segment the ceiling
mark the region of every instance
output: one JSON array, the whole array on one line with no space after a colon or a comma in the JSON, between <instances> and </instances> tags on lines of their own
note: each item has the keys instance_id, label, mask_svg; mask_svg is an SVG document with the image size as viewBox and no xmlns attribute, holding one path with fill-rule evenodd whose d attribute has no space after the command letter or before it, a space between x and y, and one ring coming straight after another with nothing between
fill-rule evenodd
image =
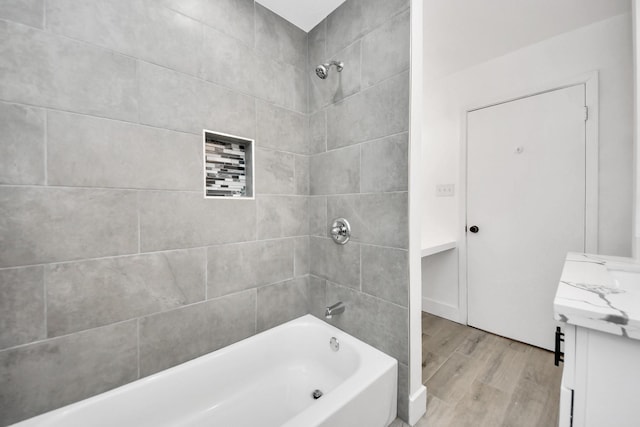
<instances>
[{"instance_id":1,"label":"ceiling","mask_svg":"<svg viewBox=\"0 0 640 427\"><path fill-rule=\"evenodd\" d=\"M631 8L630 0L434 0L424 1L424 70L427 80L432 80L464 69L489 60L551 37L624 13L630 12Z\"/></svg>"},{"instance_id":2,"label":"ceiling","mask_svg":"<svg viewBox=\"0 0 640 427\"><path fill-rule=\"evenodd\" d=\"M305 31L308 32L344 2L346 0L255 0L260 4Z\"/></svg>"}]
</instances>

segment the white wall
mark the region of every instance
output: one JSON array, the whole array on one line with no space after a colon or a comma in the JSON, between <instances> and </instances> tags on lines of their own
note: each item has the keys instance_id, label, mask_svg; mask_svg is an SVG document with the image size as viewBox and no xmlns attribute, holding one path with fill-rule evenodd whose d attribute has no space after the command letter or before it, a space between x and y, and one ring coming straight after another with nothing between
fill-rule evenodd
<instances>
[{"instance_id":1,"label":"white wall","mask_svg":"<svg viewBox=\"0 0 640 427\"><path fill-rule=\"evenodd\" d=\"M484 0L480 1L458 0L426 0L424 10L425 57L429 59L425 64L425 78L432 80L489 60L529 45L626 12L630 11L630 0Z\"/></svg>"},{"instance_id":2,"label":"white wall","mask_svg":"<svg viewBox=\"0 0 640 427\"><path fill-rule=\"evenodd\" d=\"M599 253L615 255L631 255L632 219L632 111L633 101L632 72L631 17L627 13L554 37L434 81L425 82L423 169L424 180L423 201L423 240L428 241L439 235L460 235L464 222L459 218L458 205L459 193L453 198L435 198L435 183L459 183L460 165L459 150L461 138L461 119L465 108L480 106L553 87L559 82L595 70L599 71L600 100L599 137ZM423 263L423 303L443 304L457 307L459 298L457 271L445 274L431 270L444 267ZM457 254L451 251L443 257L453 257ZM454 263L449 260L444 262L451 267Z\"/></svg>"}]
</instances>

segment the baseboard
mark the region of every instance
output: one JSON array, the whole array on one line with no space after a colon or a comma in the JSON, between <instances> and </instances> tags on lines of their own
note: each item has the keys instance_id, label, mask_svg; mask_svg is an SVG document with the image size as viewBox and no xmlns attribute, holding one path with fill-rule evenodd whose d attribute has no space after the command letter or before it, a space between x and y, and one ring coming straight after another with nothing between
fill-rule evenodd
<instances>
[{"instance_id":1,"label":"baseboard","mask_svg":"<svg viewBox=\"0 0 640 427\"><path fill-rule=\"evenodd\" d=\"M411 426L413 426L423 417L426 412L427 396L427 392L426 388L423 384L415 393L410 396L409 401L409 419L408 421Z\"/></svg>"},{"instance_id":2,"label":"baseboard","mask_svg":"<svg viewBox=\"0 0 640 427\"><path fill-rule=\"evenodd\" d=\"M463 323L461 319L459 307L454 306L430 299L426 297L422 297L422 311L459 323Z\"/></svg>"}]
</instances>

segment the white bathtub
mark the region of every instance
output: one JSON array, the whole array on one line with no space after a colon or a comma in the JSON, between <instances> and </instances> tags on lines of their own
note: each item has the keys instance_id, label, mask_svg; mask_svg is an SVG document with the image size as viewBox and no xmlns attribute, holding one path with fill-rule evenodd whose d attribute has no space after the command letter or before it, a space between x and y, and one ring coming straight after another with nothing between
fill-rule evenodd
<instances>
[{"instance_id":1,"label":"white bathtub","mask_svg":"<svg viewBox=\"0 0 640 427\"><path fill-rule=\"evenodd\" d=\"M209 354L110 391L13 425L18 427L133 426L137 427L186 426L251 427L312 427L316 426L347 427L386 427L396 418L397 376L397 361L370 346L310 315L306 315L262 333ZM340 346L337 352L330 348L331 337L337 337ZM317 389L325 393L318 400L313 399L312 392Z\"/></svg>"}]
</instances>

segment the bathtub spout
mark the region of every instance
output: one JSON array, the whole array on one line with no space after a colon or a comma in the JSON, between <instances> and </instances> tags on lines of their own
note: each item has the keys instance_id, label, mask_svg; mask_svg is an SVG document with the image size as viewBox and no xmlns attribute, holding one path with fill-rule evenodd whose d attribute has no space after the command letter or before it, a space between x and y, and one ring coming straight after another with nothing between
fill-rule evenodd
<instances>
[{"instance_id":1,"label":"bathtub spout","mask_svg":"<svg viewBox=\"0 0 640 427\"><path fill-rule=\"evenodd\" d=\"M337 303L326 308L325 312L325 316L327 319L331 319L333 315L337 315L343 313L345 310L345 305L341 302L337 302Z\"/></svg>"}]
</instances>

